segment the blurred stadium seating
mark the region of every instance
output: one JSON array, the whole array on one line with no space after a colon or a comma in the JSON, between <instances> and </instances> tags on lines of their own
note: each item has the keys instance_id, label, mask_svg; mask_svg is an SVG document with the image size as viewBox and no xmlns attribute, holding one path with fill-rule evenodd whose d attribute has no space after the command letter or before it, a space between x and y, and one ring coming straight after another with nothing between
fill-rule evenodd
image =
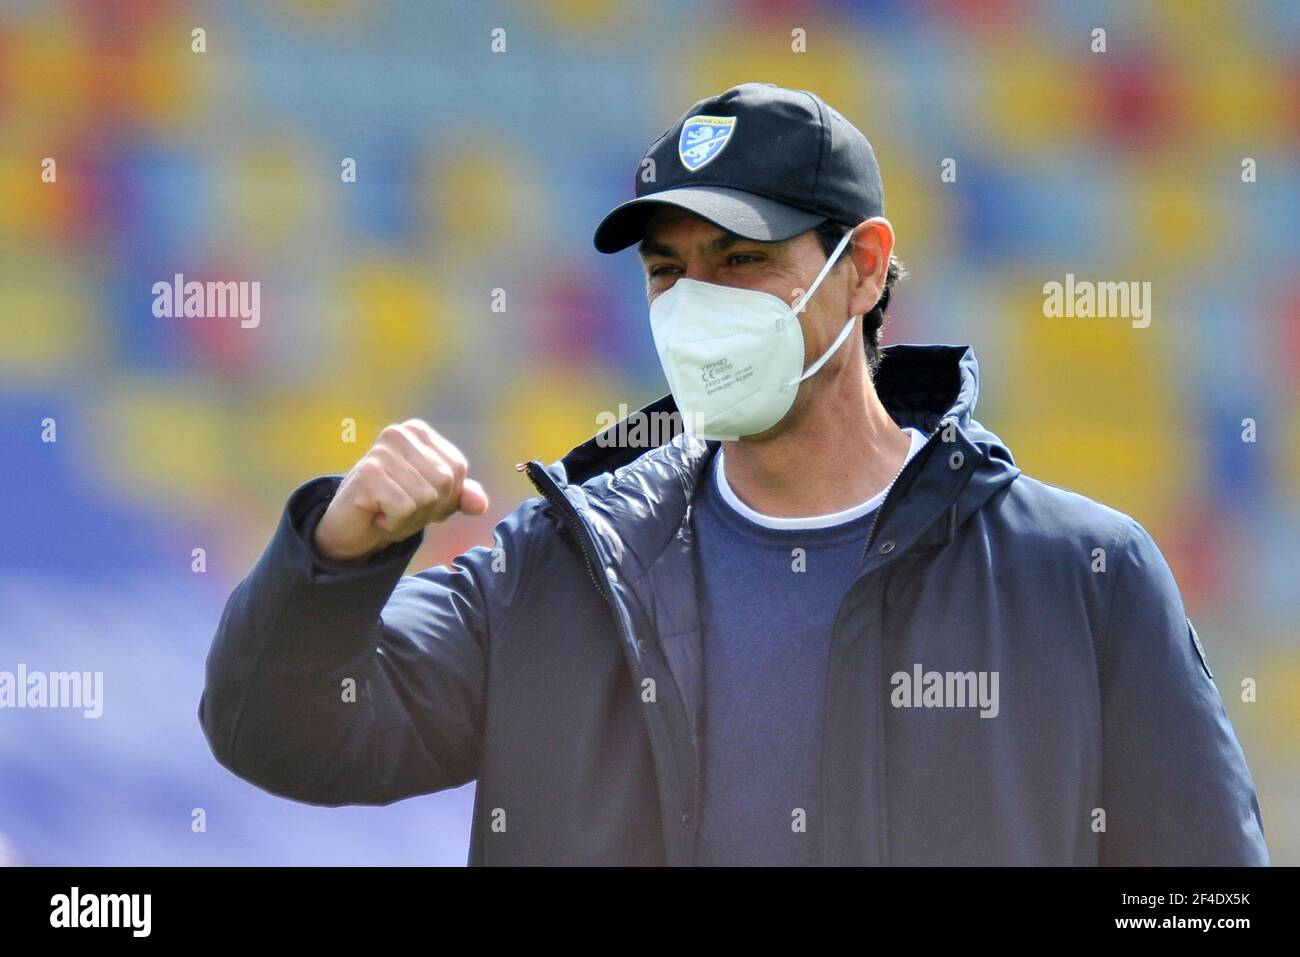
<instances>
[{"instance_id":1,"label":"blurred stadium seating","mask_svg":"<svg viewBox=\"0 0 1300 957\"><path fill-rule=\"evenodd\" d=\"M555 457L595 431L597 411L645 402L666 390L652 348L636 254L599 257L589 239L599 216L628 195L642 150L693 101L747 79L817 90L877 144L900 253L913 272L892 303L886 340L972 342L984 375L979 418L1005 439L1025 471L1129 511L1153 533L1172 563L1254 773L1274 862L1300 864L1300 269L1300 5L1290 2L1029 3L1012 0L656 2L573 0L460 3L275 0L221 4L80 1L0 5L0 499L0 669L103 670L106 711L95 721L70 711L0 711L0 861L38 864L465 863L473 787L378 808L316 809L272 798L229 775L212 760L196 720L204 655L226 596L259 554L291 489L311 475L346 470L386 421L424 416L465 449L494 500L490 516L431 528L412 572L490 538L491 524L532 491L513 463ZM1065 275L1153 283L1152 325L1043 318L1042 285ZM261 323L153 317L151 285L174 275L262 282ZM357 445L338 441L343 418L357 420ZM1090 52L1092 28L1107 29L1107 53ZM792 28L807 30L807 54L790 51ZM1239 700L1245 677L1258 680L1258 702ZM43 158L57 159L57 183L40 181ZM957 160L956 183L939 181L943 158ZM490 31L506 29L506 53L490 52ZM1242 419L1257 420L1258 442L1241 442ZM1256 160L1258 181L1242 183L1242 158ZM57 443L39 441L45 418L57 421ZM206 30L207 53L191 52L193 28ZM191 831L192 809L205 809L207 832ZM357 182L340 181L346 157L356 159ZM206 572L191 571L193 548L205 549ZM506 290L506 311L492 310L492 289Z\"/></svg>"}]
</instances>

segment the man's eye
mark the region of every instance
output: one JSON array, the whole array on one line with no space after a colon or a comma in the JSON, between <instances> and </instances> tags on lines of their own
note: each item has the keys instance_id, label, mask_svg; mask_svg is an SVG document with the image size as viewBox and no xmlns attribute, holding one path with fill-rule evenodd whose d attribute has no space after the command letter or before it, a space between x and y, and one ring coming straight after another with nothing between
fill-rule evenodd
<instances>
[{"instance_id":1,"label":"man's eye","mask_svg":"<svg viewBox=\"0 0 1300 957\"><path fill-rule=\"evenodd\" d=\"M652 278L661 276L665 274L669 271L677 269L675 266L663 265L651 267L649 274Z\"/></svg>"},{"instance_id":2,"label":"man's eye","mask_svg":"<svg viewBox=\"0 0 1300 957\"><path fill-rule=\"evenodd\" d=\"M728 263L731 265L744 265L751 261L759 261L762 257L752 254L736 253L728 257Z\"/></svg>"}]
</instances>

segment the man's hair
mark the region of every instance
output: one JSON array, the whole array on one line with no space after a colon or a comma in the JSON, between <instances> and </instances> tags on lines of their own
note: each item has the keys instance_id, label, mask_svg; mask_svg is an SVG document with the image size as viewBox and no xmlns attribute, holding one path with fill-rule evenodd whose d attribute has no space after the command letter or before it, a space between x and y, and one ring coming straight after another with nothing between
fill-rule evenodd
<instances>
[{"instance_id":1,"label":"man's hair","mask_svg":"<svg viewBox=\"0 0 1300 957\"><path fill-rule=\"evenodd\" d=\"M863 336L869 371L873 376L880 363L880 337L884 322L884 315L889 302L893 286L908 275L906 265L891 252L883 289L877 304L863 316ZM830 255L848 230L854 228L828 219L815 228L815 232L825 255ZM845 246L836 262L842 261L848 254L850 246Z\"/></svg>"}]
</instances>

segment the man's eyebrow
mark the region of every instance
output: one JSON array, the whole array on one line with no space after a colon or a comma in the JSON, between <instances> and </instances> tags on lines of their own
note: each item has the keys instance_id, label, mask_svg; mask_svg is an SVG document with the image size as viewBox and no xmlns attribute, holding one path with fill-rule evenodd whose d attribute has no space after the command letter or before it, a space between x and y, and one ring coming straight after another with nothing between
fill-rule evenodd
<instances>
[{"instance_id":1,"label":"man's eyebrow","mask_svg":"<svg viewBox=\"0 0 1300 957\"><path fill-rule=\"evenodd\" d=\"M653 255L663 256L669 258L673 258L677 257L676 251L671 247L657 241L646 238L641 241L638 248L639 252L642 256Z\"/></svg>"},{"instance_id":2,"label":"man's eyebrow","mask_svg":"<svg viewBox=\"0 0 1300 957\"><path fill-rule=\"evenodd\" d=\"M641 256L656 255L672 258L680 258L678 252L672 247L650 238L644 238L638 248ZM706 253L714 253L722 251L739 242L749 241L735 233L725 232L724 234L702 245L700 251Z\"/></svg>"}]
</instances>

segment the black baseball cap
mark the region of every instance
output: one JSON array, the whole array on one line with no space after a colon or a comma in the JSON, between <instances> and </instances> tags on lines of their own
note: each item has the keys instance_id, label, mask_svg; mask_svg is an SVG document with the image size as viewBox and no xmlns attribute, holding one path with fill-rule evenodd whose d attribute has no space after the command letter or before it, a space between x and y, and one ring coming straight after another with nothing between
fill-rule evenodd
<instances>
[{"instance_id":1,"label":"black baseball cap","mask_svg":"<svg viewBox=\"0 0 1300 957\"><path fill-rule=\"evenodd\" d=\"M636 198L621 204L604 217L594 233L594 246L602 253L615 253L641 240L647 216L659 204L682 208L744 238L760 241L786 240L828 220L852 225L883 213L883 191L877 159L867 137L814 93L750 82L697 102L650 146L639 165L635 183Z\"/></svg>"}]
</instances>

